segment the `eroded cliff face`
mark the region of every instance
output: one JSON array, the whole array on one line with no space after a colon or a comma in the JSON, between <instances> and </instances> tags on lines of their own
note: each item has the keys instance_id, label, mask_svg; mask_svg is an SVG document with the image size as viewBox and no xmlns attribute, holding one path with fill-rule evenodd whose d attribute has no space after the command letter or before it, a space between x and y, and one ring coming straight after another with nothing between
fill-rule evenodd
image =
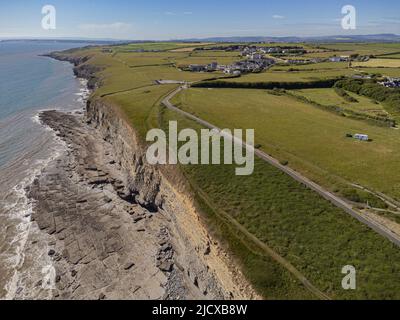
<instances>
[{"instance_id":1,"label":"eroded cliff face","mask_svg":"<svg viewBox=\"0 0 400 320\"><path fill-rule=\"evenodd\" d=\"M88 102L86 111L87 121L99 130L106 141L110 142L114 147L114 154L115 160L122 168L125 173L124 188L121 188L120 194L125 200L135 202L151 210L156 211L160 208L163 208L163 199L160 191L161 183L161 177L158 168L147 164L145 159L146 151L133 129L128 125L120 114L116 107L109 104L100 99L95 99Z\"/></svg>"},{"instance_id":2,"label":"eroded cliff face","mask_svg":"<svg viewBox=\"0 0 400 320\"><path fill-rule=\"evenodd\" d=\"M175 254L174 267L179 269L189 283L193 286L193 290L198 291L204 298L213 299L244 299L257 298L256 294L244 278L240 271L219 244L213 240L202 223L199 215L188 192L183 192L183 188L176 176L180 173L175 174L175 179L171 179L171 168L154 166L146 163L146 149L134 129L127 123L117 107L110 104L99 98L95 98L88 102L86 116L89 123L101 132L102 137L112 145L115 160L121 167L125 181L119 187L118 193L123 199L140 205L156 213L160 213L168 217L169 223L168 227L173 244Z\"/></svg>"},{"instance_id":3,"label":"eroded cliff face","mask_svg":"<svg viewBox=\"0 0 400 320\"><path fill-rule=\"evenodd\" d=\"M102 69L101 67L93 65L87 62L92 58L89 56L71 56L71 55L59 52L55 52L45 55L45 56L61 61L68 62L74 65L73 71L75 76L79 78L85 79L88 81L87 85L89 89L94 90L98 87L101 83L100 79L96 76Z\"/></svg>"}]
</instances>

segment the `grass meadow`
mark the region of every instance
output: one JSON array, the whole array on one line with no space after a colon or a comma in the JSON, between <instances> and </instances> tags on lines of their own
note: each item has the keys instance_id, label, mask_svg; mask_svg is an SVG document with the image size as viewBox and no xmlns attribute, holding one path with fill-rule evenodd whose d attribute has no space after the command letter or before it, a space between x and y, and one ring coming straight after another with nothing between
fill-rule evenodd
<instances>
[{"instance_id":1,"label":"grass meadow","mask_svg":"<svg viewBox=\"0 0 400 320\"><path fill-rule=\"evenodd\" d=\"M385 110L384 106L378 102L372 100L372 99L365 97L349 92L346 93L357 101L350 102L345 99L337 94L333 88L328 88L326 89L315 89L293 90L292 92L299 95L303 96L311 100L324 105L331 105L338 106L346 110L351 110L373 115L389 116Z\"/></svg>"},{"instance_id":2,"label":"grass meadow","mask_svg":"<svg viewBox=\"0 0 400 320\"><path fill-rule=\"evenodd\" d=\"M288 261L322 291L334 299L370 299L399 297L400 280L397 275L400 270L400 253L396 247L315 193L263 161L256 159L254 175L244 177L235 176L233 165L201 165L185 166L181 168L190 181L197 200L205 213L205 221L221 239L224 239L248 278L263 296L269 299L308 299L311 295L276 262L245 233L235 228L234 222L238 223L259 240ZM342 267L349 264L356 266L358 277L358 289L354 291L346 291L341 288ZM180 129L188 128L200 129L199 125L169 110L163 110L162 127L167 130L169 120L177 120Z\"/></svg>"},{"instance_id":3,"label":"grass meadow","mask_svg":"<svg viewBox=\"0 0 400 320\"><path fill-rule=\"evenodd\" d=\"M256 133L256 143L261 145L263 150L273 155L283 161L289 161L290 166L319 181L331 184L335 177L369 187L370 189L382 192L396 198L400 198L400 177L394 173L400 169L400 155L396 150L400 149L400 134L398 130L372 125L364 122L343 117L317 108L307 103L301 102L289 96L279 96L271 94L264 90L228 89L202 89L192 88L181 93L174 101L180 108L223 128L254 128ZM347 133L364 133L369 135L374 142L364 143L346 137ZM323 98L328 101L327 94ZM316 94L321 97L322 92Z\"/></svg>"}]
</instances>

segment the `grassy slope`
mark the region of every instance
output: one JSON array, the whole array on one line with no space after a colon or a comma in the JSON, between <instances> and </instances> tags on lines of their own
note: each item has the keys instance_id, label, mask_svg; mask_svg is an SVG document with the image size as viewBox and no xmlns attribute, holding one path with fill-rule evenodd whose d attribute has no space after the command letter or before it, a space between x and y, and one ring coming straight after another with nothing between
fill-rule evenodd
<instances>
[{"instance_id":1,"label":"grassy slope","mask_svg":"<svg viewBox=\"0 0 400 320\"><path fill-rule=\"evenodd\" d=\"M359 102L349 102L344 99L337 94L334 89L306 89L304 90L296 90L292 91L296 94L299 94L313 101L315 101L323 105L332 105L339 106L345 109L364 112L368 114L377 115L385 115L387 114L383 106L379 103L375 103L371 99L349 92L347 93Z\"/></svg>"},{"instance_id":2,"label":"grassy slope","mask_svg":"<svg viewBox=\"0 0 400 320\"><path fill-rule=\"evenodd\" d=\"M263 161L257 160L254 174L247 177L234 176L234 167L225 165L215 166L187 166L183 168L195 188L212 206L214 213L209 213L209 218L213 224L217 212L226 212L259 239L271 247L290 262L314 284L333 298L349 299L400 298L398 288L400 284L397 274L400 270L400 253L395 246L326 201L319 196ZM246 276L254 281L259 290L267 296L280 298L279 286L292 290L296 289L294 297L304 298L305 292L298 291L297 285L285 276L280 268L269 266L266 262L267 256L263 259L248 255L248 252L238 240L231 242L231 249L242 262ZM349 264L355 266L358 271L358 290L350 292L341 289L342 267ZM169 111L164 112L164 127L167 128L167 120L178 120L181 128L193 127L198 128L196 124ZM239 231L235 238L243 238ZM224 237L227 231L219 230Z\"/></svg>"}]
</instances>

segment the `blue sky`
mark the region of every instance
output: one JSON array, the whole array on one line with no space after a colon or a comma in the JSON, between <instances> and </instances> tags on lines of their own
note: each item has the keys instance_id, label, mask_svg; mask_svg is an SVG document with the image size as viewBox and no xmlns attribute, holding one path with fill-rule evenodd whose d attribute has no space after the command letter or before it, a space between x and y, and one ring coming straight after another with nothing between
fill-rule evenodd
<instances>
[{"instance_id":1,"label":"blue sky","mask_svg":"<svg viewBox=\"0 0 400 320\"><path fill-rule=\"evenodd\" d=\"M31 0L0 0L0 37L76 37L130 39L169 39L217 36L306 36L393 33L400 34L400 0L382 0L378 1L358 0L339 1L307 0L278 1L260 0L241 1L237 0L140 0L114 0L110 1L100 0L49 0L45 1ZM348 31L341 29L341 8L349 3L357 9L357 29ZM57 30L42 30L41 25L42 16L41 9L46 4L54 5L57 11Z\"/></svg>"}]
</instances>

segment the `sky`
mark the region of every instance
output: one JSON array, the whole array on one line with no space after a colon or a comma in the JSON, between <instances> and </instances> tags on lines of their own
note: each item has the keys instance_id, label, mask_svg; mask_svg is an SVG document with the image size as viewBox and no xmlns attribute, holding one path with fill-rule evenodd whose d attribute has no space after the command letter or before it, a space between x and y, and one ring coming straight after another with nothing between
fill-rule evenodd
<instances>
[{"instance_id":1,"label":"sky","mask_svg":"<svg viewBox=\"0 0 400 320\"><path fill-rule=\"evenodd\" d=\"M80 38L107 38L129 40L163 40L214 37L241 36L313 36L390 33L400 34L400 0L349 0L345 1L331 0L295 0L289 1L249 0L245 1L233 0L113 0L49 0L45 1L35 0L0 0L0 38L55 38L59 37ZM357 24L355 30L344 30L341 25L343 5L353 5L356 9ZM42 29L42 7L51 4L56 10L55 29L48 30Z\"/></svg>"}]
</instances>

